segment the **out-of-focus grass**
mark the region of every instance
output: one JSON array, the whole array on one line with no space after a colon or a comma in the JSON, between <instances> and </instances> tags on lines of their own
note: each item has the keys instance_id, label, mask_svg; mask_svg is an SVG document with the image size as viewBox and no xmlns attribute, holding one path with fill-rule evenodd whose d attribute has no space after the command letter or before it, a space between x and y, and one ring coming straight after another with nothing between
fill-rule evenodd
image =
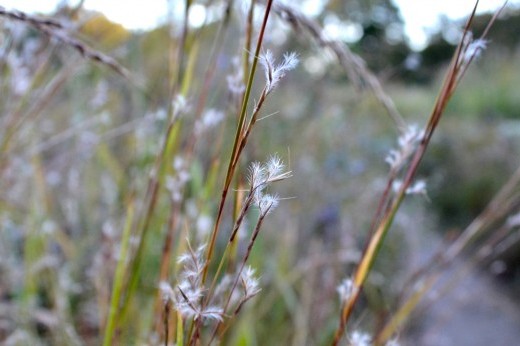
<instances>
[{"instance_id":1,"label":"out-of-focus grass","mask_svg":"<svg viewBox=\"0 0 520 346\"><path fill-rule=\"evenodd\" d=\"M11 119L18 111L27 118L11 138L2 155L1 235L0 316L5 321L0 330L0 341L18 332L22 341L31 344L37 339L51 345L100 344L111 309L117 310L118 304L110 301L117 269L128 265L120 255L122 231L132 209L142 210L147 200L143 197L165 130L170 99L165 43L169 38L166 28L134 37L113 52L136 78L129 82L105 68L79 58L70 48L51 45L31 30L19 43L21 52L32 35L41 48L24 63L34 78L31 89L17 97L7 81L17 70L13 67L4 69L2 118ZM259 121L257 131L246 150L247 158L261 160L275 152L284 157L295 176L277 191L287 199L265 225L265 234L255 245L249 262L261 276L262 295L247 306L225 341L230 344L325 344L337 325L336 285L353 267L366 240L372 212L388 169L383 158L394 144L396 132L377 99L355 91L347 82L332 75L318 80L301 70L289 76L267 105L265 115L279 110L279 114ZM389 236L367 284L365 302L372 314L359 320L366 327L393 309L404 273L410 269L408 246L413 246L418 223L406 218L409 211L428 230L436 228L435 219L445 213L453 217L452 205L462 207L460 219L449 220L455 225L470 217L464 214L482 193L484 181L491 195L500 174L519 164L514 159L516 134L502 135L503 119L516 119L520 109L517 86L520 76L517 59L492 55L471 69L447 112L438 142L434 142L422 173L431 179L431 203L418 197L404 207L404 215ZM207 232L206 217L211 220L218 203L226 152L230 149L235 122L227 98L224 81L217 84L207 104L227 110L227 123L201 138L192 148L193 160L185 169L190 175L176 221L169 218L173 209L163 189L149 227L149 240L144 249L135 301L128 308L125 321L114 321L109 331L127 343L155 340L151 331L159 318L153 315L162 250L171 221L176 232L167 279L173 281L178 271L175 257L186 250L181 240L196 229ZM436 85L420 87L395 83L386 87L407 120L423 125L435 98ZM184 116L169 149L186 148L194 122L191 113ZM236 43L229 43L217 59L216 80L222 81L231 68ZM199 91L207 58L202 53L190 85ZM54 80L61 86L47 98L40 101ZM136 237L127 236L129 251L135 251ZM164 167L165 174L173 174L171 155ZM468 212L475 213L482 207L483 199ZM494 170L478 172L485 165L492 165ZM232 221L225 219L222 227L230 229ZM217 251L223 251L224 241L217 242ZM450 185L457 185L455 202ZM214 26L203 32L211 38ZM39 74L37 67L49 63ZM190 101L195 101L199 95L194 92ZM205 52L206 42L199 49Z\"/></svg>"}]
</instances>

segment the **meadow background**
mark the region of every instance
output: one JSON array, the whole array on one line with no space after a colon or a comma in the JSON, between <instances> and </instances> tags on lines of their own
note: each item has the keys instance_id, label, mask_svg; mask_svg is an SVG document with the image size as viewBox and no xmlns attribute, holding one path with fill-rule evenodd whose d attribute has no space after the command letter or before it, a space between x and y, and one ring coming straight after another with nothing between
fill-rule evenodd
<instances>
[{"instance_id":1,"label":"meadow background","mask_svg":"<svg viewBox=\"0 0 520 346\"><path fill-rule=\"evenodd\" d=\"M13 11L0 13L0 344L22 345L165 344L165 329L171 328L170 342L179 341L178 317L164 297L165 282L175 289L182 271L176 257L205 242L214 225L236 129L243 85L250 67L265 3L256 4L253 19L248 23L249 6L231 2L187 1L188 6L207 5L207 23L192 28L181 19L147 32L132 32L94 12L63 6L46 21ZM270 94L240 159L222 221L222 234L231 232L247 188L247 171L252 161L265 162L276 153L293 176L270 187L280 197L279 206L267 216L247 262L258 274L260 291L243 307L220 342L231 345L328 345L339 322L340 308L337 287L359 262L389 169L384 157L398 145L399 130L389 115L396 110L408 124L425 125L461 33L462 22L446 22L441 31L432 33L428 46L418 53L407 46L398 12L391 2L382 1L330 1L312 21L319 27L330 25L354 34L334 38L367 62L359 66L343 60L306 27L293 24L279 7L271 12L263 45L280 62L286 52L297 52L299 63ZM449 105L419 168L418 178L426 180L427 192L407 197L379 253L349 327L349 334L357 330L375 335L406 301L407 293L419 280L411 274L450 244L482 212L519 167L520 111L519 13L507 8L490 30L488 47L469 69ZM507 203L496 205L483 233L442 271L441 285L430 291L396 334L401 345L512 345L520 339L520 250L518 181L509 184ZM241 239L253 230L260 211L252 210L240 226ZM264 72L257 71L251 97L258 102L264 83ZM225 272L246 252L247 242L236 244ZM492 14L475 16L472 31L479 36ZM217 258L227 252L225 236L216 239ZM356 343L347 336L344 344Z\"/></svg>"}]
</instances>

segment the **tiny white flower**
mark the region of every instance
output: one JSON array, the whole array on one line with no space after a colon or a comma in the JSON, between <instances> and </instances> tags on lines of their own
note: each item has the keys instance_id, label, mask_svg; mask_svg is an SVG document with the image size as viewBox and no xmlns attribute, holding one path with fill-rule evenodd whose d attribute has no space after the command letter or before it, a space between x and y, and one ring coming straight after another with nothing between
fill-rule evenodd
<instances>
[{"instance_id":1,"label":"tiny white flower","mask_svg":"<svg viewBox=\"0 0 520 346\"><path fill-rule=\"evenodd\" d=\"M466 59L468 59L472 57L477 58L480 56L481 52L487 48L487 41L483 39L476 39L470 43L466 51Z\"/></svg>"},{"instance_id":2,"label":"tiny white flower","mask_svg":"<svg viewBox=\"0 0 520 346\"><path fill-rule=\"evenodd\" d=\"M392 339L385 343L385 346L400 346L400 344L397 339L398 338L393 338L395 339Z\"/></svg>"},{"instance_id":3,"label":"tiny white flower","mask_svg":"<svg viewBox=\"0 0 520 346\"><path fill-rule=\"evenodd\" d=\"M167 113L165 109L161 108L158 109L158 110L151 114L149 115L156 120L157 120L161 121L166 119Z\"/></svg>"},{"instance_id":4,"label":"tiny white flower","mask_svg":"<svg viewBox=\"0 0 520 346\"><path fill-rule=\"evenodd\" d=\"M201 119L196 122L194 130L197 135L201 134L205 131L214 127L220 123L224 118L224 112L214 109L209 109L202 115Z\"/></svg>"},{"instance_id":5,"label":"tiny white flower","mask_svg":"<svg viewBox=\"0 0 520 346\"><path fill-rule=\"evenodd\" d=\"M410 144L411 143L417 142L423 135L423 131L420 131L417 125L413 124L409 126L408 126L403 134L399 137L398 142L398 143L400 147L404 147Z\"/></svg>"},{"instance_id":6,"label":"tiny white flower","mask_svg":"<svg viewBox=\"0 0 520 346\"><path fill-rule=\"evenodd\" d=\"M353 346L370 346L371 344L371 338L369 334L363 332L355 331L351 334L350 339L350 345Z\"/></svg>"},{"instance_id":7,"label":"tiny white flower","mask_svg":"<svg viewBox=\"0 0 520 346\"><path fill-rule=\"evenodd\" d=\"M232 64L235 71L233 74L231 74L226 77L228 88L231 94L236 97L240 96L244 93L245 89L243 72L242 67L240 63L240 59L237 57L232 58Z\"/></svg>"},{"instance_id":8,"label":"tiny white flower","mask_svg":"<svg viewBox=\"0 0 520 346\"><path fill-rule=\"evenodd\" d=\"M409 195L422 195L426 197L427 197L427 188L426 181L424 180L419 180L414 183L414 184L410 186L406 189L405 193ZM394 193L398 193L401 190L403 182L400 180L395 180L392 185L392 189Z\"/></svg>"},{"instance_id":9,"label":"tiny white flower","mask_svg":"<svg viewBox=\"0 0 520 346\"><path fill-rule=\"evenodd\" d=\"M172 101L173 117L176 118L181 115L187 113L190 109L190 105L187 100L183 95L178 94Z\"/></svg>"},{"instance_id":10,"label":"tiny white flower","mask_svg":"<svg viewBox=\"0 0 520 346\"><path fill-rule=\"evenodd\" d=\"M407 188L406 193L409 194L416 194L427 195L426 184L427 183L423 180L418 180L411 186Z\"/></svg>"},{"instance_id":11,"label":"tiny white flower","mask_svg":"<svg viewBox=\"0 0 520 346\"><path fill-rule=\"evenodd\" d=\"M468 64L471 60L476 59L480 56L481 52L487 48L488 41L483 39L474 39L472 32L467 32L464 39L463 46L463 54L461 64Z\"/></svg>"},{"instance_id":12,"label":"tiny white flower","mask_svg":"<svg viewBox=\"0 0 520 346\"><path fill-rule=\"evenodd\" d=\"M354 281L350 278L345 278L341 283L336 289L340 298L340 301L343 303L349 300L355 292L355 287Z\"/></svg>"},{"instance_id":13,"label":"tiny white flower","mask_svg":"<svg viewBox=\"0 0 520 346\"><path fill-rule=\"evenodd\" d=\"M170 301L174 301L175 297L175 295L173 289L169 283L165 281L161 281L159 285L159 287L162 299L164 303L166 303Z\"/></svg>"},{"instance_id":14,"label":"tiny white flower","mask_svg":"<svg viewBox=\"0 0 520 346\"><path fill-rule=\"evenodd\" d=\"M185 161L183 157L181 156L175 156L172 165L175 170L179 170L183 168L185 165Z\"/></svg>"},{"instance_id":15,"label":"tiny white flower","mask_svg":"<svg viewBox=\"0 0 520 346\"><path fill-rule=\"evenodd\" d=\"M385 159L385 163L386 161L393 169L393 167L397 167L400 160L401 155L400 154L397 150L391 149Z\"/></svg>"},{"instance_id":16,"label":"tiny white flower","mask_svg":"<svg viewBox=\"0 0 520 346\"><path fill-rule=\"evenodd\" d=\"M181 184L184 185L189 181L191 177L190 173L185 170L182 170L178 172L178 179Z\"/></svg>"},{"instance_id":17,"label":"tiny white flower","mask_svg":"<svg viewBox=\"0 0 520 346\"><path fill-rule=\"evenodd\" d=\"M508 226L512 228L512 227L516 227L520 226L520 212L509 217L506 222Z\"/></svg>"},{"instance_id":18,"label":"tiny white flower","mask_svg":"<svg viewBox=\"0 0 520 346\"><path fill-rule=\"evenodd\" d=\"M199 239L204 239L204 237L208 235L211 230L211 227L213 223L213 219L210 216L206 215L199 215L199 216L196 221L197 236L201 238Z\"/></svg>"},{"instance_id":19,"label":"tiny white flower","mask_svg":"<svg viewBox=\"0 0 520 346\"><path fill-rule=\"evenodd\" d=\"M411 125L406 128L404 132L398 139L398 149L391 149L385 159L385 160L390 166L392 170L396 171L400 169L405 163L411 155L419 142L421 141L424 135L424 131L419 129L416 125Z\"/></svg>"}]
</instances>

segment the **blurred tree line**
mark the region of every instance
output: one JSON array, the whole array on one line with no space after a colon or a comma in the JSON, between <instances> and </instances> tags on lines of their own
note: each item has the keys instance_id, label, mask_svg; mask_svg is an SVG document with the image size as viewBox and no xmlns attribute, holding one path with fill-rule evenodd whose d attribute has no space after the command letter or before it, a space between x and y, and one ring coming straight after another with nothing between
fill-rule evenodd
<instances>
[{"instance_id":1,"label":"blurred tree line","mask_svg":"<svg viewBox=\"0 0 520 346\"><path fill-rule=\"evenodd\" d=\"M370 68L385 79L425 84L431 81L439 67L449 62L460 35L460 31L463 21L454 22L446 18L441 18L441 27L433 31L426 47L420 51L414 51L410 46L404 33L404 23L398 9L391 0L325 0L323 9L315 19L323 24L331 21L342 30L355 28L356 33L344 39L351 49L363 57ZM85 19L80 32L104 49L111 49L128 40L130 35L122 26L111 22L101 14L95 14L89 11L84 11L83 15ZM520 20L520 12L509 10L496 21L488 35L494 51L508 55L514 54L519 44ZM492 14L483 14L475 17L473 28L475 36L480 36ZM152 36L157 35L157 30L148 33Z\"/></svg>"},{"instance_id":2,"label":"blurred tree line","mask_svg":"<svg viewBox=\"0 0 520 346\"><path fill-rule=\"evenodd\" d=\"M360 24L362 31L359 40L350 44L351 48L362 56L372 70L387 78L409 82L428 83L435 77L435 73L440 66L449 62L460 36L463 20L454 22L445 17L441 19L441 26L433 32L426 47L422 50L417 52L412 49L406 40L404 32L404 23L398 9L391 0L370 0L366 1L356 0L347 1L331 0L320 16L321 21L330 15L340 16L340 20ZM502 15L493 26L487 37L493 46L493 50L503 54L513 55L519 46L520 36L520 15L518 11L509 10ZM476 16L473 23L473 32L476 37L480 36L493 15L487 13Z\"/></svg>"}]
</instances>

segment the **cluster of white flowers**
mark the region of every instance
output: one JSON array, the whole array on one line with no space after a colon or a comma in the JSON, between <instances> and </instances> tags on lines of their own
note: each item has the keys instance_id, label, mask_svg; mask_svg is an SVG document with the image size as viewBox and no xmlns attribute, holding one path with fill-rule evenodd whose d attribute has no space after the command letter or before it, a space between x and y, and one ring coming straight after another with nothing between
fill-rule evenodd
<instances>
[{"instance_id":1,"label":"cluster of white flowers","mask_svg":"<svg viewBox=\"0 0 520 346\"><path fill-rule=\"evenodd\" d=\"M369 334L362 332L356 330L351 334L349 339L350 343L351 346L370 346L372 341L371 342L371 337Z\"/></svg>"},{"instance_id":2,"label":"cluster of white flowers","mask_svg":"<svg viewBox=\"0 0 520 346\"><path fill-rule=\"evenodd\" d=\"M232 63L234 72L226 77L228 88L232 96L237 98L241 98L245 90L243 69L240 64L240 60L237 56L232 59Z\"/></svg>"},{"instance_id":3,"label":"cluster of white flowers","mask_svg":"<svg viewBox=\"0 0 520 346\"><path fill-rule=\"evenodd\" d=\"M184 187L191 177L189 172L186 166L185 160L180 156L176 156L173 163L174 175L166 177L166 181L165 185L166 189L170 192L172 200L178 202L182 200L182 191Z\"/></svg>"},{"instance_id":4,"label":"cluster of white flowers","mask_svg":"<svg viewBox=\"0 0 520 346\"><path fill-rule=\"evenodd\" d=\"M472 32L467 32L462 45L462 54L461 64L466 65L473 60L479 58L482 51L487 48L488 41L483 39L474 39Z\"/></svg>"},{"instance_id":5,"label":"cluster of white flowers","mask_svg":"<svg viewBox=\"0 0 520 346\"><path fill-rule=\"evenodd\" d=\"M371 346L373 342L371 336L367 333L356 330L351 333L351 334L349 338L349 345L352 346ZM385 346L398 346L400 345L397 339L396 340L395 338L390 340L385 343Z\"/></svg>"},{"instance_id":6,"label":"cluster of white flowers","mask_svg":"<svg viewBox=\"0 0 520 346\"><path fill-rule=\"evenodd\" d=\"M417 145L422 139L424 135L424 131L419 129L416 125L412 125L407 127L403 134L398 138L398 149L391 149L385 160L390 166L392 170L396 172L400 170L414 151Z\"/></svg>"},{"instance_id":7,"label":"cluster of white flowers","mask_svg":"<svg viewBox=\"0 0 520 346\"><path fill-rule=\"evenodd\" d=\"M24 95L29 89L31 85L32 79L31 72L20 56L19 57L17 53L13 52L8 55L7 62L10 68L11 74L10 82L11 88L12 93L18 96Z\"/></svg>"},{"instance_id":8,"label":"cluster of white flowers","mask_svg":"<svg viewBox=\"0 0 520 346\"><path fill-rule=\"evenodd\" d=\"M420 179L406 189L405 193L409 195L421 195L425 197L427 197L427 185L425 180L421 179ZM392 189L395 193L399 192L402 186L403 182L400 180L395 180L392 185Z\"/></svg>"},{"instance_id":9,"label":"cluster of white flowers","mask_svg":"<svg viewBox=\"0 0 520 346\"><path fill-rule=\"evenodd\" d=\"M172 102L173 115L173 119L177 118L183 114L185 114L190 111L191 106L187 99L183 96L184 95L179 94L174 97L174 98Z\"/></svg>"},{"instance_id":10,"label":"cluster of white flowers","mask_svg":"<svg viewBox=\"0 0 520 346\"><path fill-rule=\"evenodd\" d=\"M352 295L356 293L357 288L354 282L351 278L345 278L341 283L336 289L338 293L341 302L344 303L349 300L352 296Z\"/></svg>"},{"instance_id":11,"label":"cluster of white flowers","mask_svg":"<svg viewBox=\"0 0 520 346\"><path fill-rule=\"evenodd\" d=\"M109 87L108 83L106 81L102 80L97 84L95 88L94 95L90 101L90 105L95 109L100 108L105 105L108 101Z\"/></svg>"},{"instance_id":12,"label":"cluster of white flowers","mask_svg":"<svg viewBox=\"0 0 520 346\"><path fill-rule=\"evenodd\" d=\"M200 135L206 131L214 127L220 123L224 118L224 112L214 109L208 109L203 113L201 118L195 122L194 130L196 135Z\"/></svg>"}]
</instances>

